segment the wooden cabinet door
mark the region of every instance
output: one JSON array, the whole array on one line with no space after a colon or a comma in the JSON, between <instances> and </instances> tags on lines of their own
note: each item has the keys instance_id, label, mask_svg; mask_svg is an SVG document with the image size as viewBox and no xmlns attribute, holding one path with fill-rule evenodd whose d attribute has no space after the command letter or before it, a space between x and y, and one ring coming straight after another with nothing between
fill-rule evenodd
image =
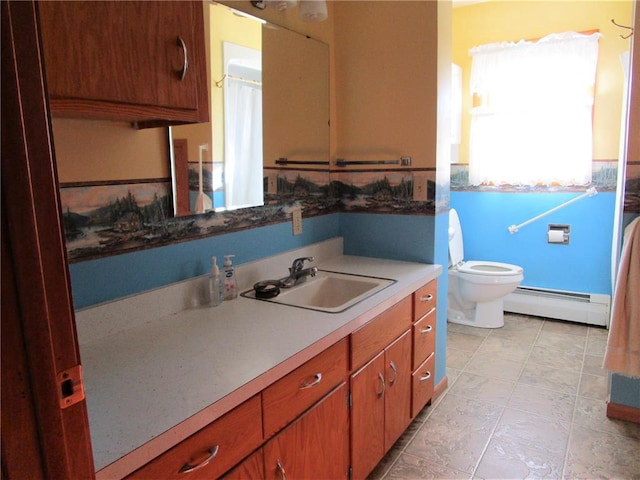
<instances>
[{"instance_id":1,"label":"wooden cabinet door","mask_svg":"<svg viewBox=\"0 0 640 480\"><path fill-rule=\"evenodd\" d=\"M223 477L224 480L245 480L249 479L253 480L257 480L265 478L264 473L264 458L263 449L260 448Z\"/></svg>"},{"instance_id":2,"label":"wooden cabinet door","mask_svg":"<svg viewBox=\"0 0 640 480\"><path fill-rule=\"evenodd\" d=\"M384 424L386 380L384 376L385 368L384 352L382 350L376 357L351 376L351 441L352 463L352 475L354 479L365 478L377 464L384 455Z\"/></svg>"},{"instance_id":3,"label":"wooden cabinet door","mask_svg":"<svg viewBox=\"0 0 640 480\"><path fill-rule=\"evenodd\" d=\"M347 387L345 382L334 390L295 422L273 438L264 446L265 464L265 474L267 479L280 480L285 477L289 480L302 479L346 479L348 475L349 457L349 416L347 401Z\"/></svg>"},{"instance_id":4,"label":"wooden cabinet door","mask_svg":"<svg viewBox=\"0 0 640 480\"><path fill-rule=\"evenodd\" d=\"M411 352L412 342L411 331L409 330L385 349L385 377L386 381L384 429L385 443L385 452L389 450L395 442L406 429L411 421Z\"/></svg>"},{"instance_id":5,"label":"wooden cabinet door","mask_svg":"<svg viewBox=\"0 0 640 480\"><path fill-rule=\"evenodd\" d=\"M181 115L170 110L181 110L192 115L206 105L206 59L202 2L152 1L56 1L39 3L48 90L53 114L73 116L120 116L152 120L150 116L144 114L144 109L152 107L159 109L153 117L163 119ZM186 64L187 68L185 76L180 75Z\"/></svg>"}]
</instances>

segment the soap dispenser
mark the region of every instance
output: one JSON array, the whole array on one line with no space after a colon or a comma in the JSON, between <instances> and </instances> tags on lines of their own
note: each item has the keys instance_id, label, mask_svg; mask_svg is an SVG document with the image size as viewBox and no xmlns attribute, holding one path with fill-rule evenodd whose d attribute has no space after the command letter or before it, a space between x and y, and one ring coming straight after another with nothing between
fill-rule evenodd
<instances>
[{"instance_id":1,"label":"soap dispenser","mask_svg":"<svg viewBox=\"0 0 640 480\"><path fill-rule=\"evenodd\" d=\"M220 274L219 268L217 265L217 257L213 256L212 259L212 263L211 272L209 280L209 284L210 304L213 306L217 306L221 304L224 298L223 284L222 277Z\"/></svg>"},{"instance_id":2,"label":"soap dispenser","mask_svg":"<svg viewBox=\"0 0 640 480\"><path fill-rule=\"evenodd\" d=\"M223 272L223 281L224 299L228 300L237 298L237 281L236 277L235 270L232 264L231 258L236 256L234 255L224 255Z\"/></svg>"}]
</instances>

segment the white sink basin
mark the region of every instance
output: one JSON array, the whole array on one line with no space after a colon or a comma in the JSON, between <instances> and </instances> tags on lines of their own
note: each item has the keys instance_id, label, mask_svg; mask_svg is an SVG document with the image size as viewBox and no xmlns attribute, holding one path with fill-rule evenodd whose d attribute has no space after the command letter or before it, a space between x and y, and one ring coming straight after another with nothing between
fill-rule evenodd
<instances>
[{"instance_id":1,"label":"white sink basin","mask_svg":"<svg viewBox=\"0 0 640 480\"><path fill-rule=\"evenodd\" d=\"M390 279L333 272L320 270L315 277L309 277L305 283L289 288L282 288L279 295L273 298L260 300L286 305L332 313L342 312L363 300L393 284L395 280ZM244 297L256 298L252 289L251 291L243 293Z\"/></svg>"}]
</instances>

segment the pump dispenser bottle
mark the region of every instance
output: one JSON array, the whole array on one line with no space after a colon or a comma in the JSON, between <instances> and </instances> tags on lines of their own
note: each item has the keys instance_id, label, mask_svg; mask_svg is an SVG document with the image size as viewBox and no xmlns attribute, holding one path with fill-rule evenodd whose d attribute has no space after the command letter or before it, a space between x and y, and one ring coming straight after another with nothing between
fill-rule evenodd
<instances>
[{"instance_id":1,"label":"pump dispenser bottle","mask_svg":"<svg viewBox=\"0 0 640 480\"><path fill-rule=\"evenodd\" d=\"M220 274L219 268L217 265L217 257L213 256L212 259L212 263L211 272L209 280L209 286L210 302L211 306L217 306L221 304L224 298L223 291L223 284L222 277Z\"/></svg>"},{"instance_id":2,"label":"pump dispenser bottle","mask_svg":"<svg viewBox=\"0 0 640 480\"><path fill-rule=\"evenodd\" d=\"M224 255L223 272L223 281L224 299L229 300L237 298L237 281L236 277L235 270L232 264L231 258L236 256L234 255Z\"/></svg>"}]
</instances>

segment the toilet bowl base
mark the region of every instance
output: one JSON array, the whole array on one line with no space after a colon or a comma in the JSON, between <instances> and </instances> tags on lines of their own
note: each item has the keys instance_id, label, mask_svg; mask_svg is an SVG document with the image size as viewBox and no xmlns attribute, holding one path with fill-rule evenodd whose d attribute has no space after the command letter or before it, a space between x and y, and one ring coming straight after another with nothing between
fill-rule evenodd
<instances>
[{"instance_id":1,"label":"toilet bowl base","mask_svg":"<svg viewBox=\"0 0 640 480\"><path fill-rule=\"evenodd\" d=\"M503 298L487 302L480 302L476 304L475 308L468 310L457 310L449 307L447 314L447 320L451 323L453 323L482 328L500 328L504 326L504 317Z\"/></svg>"}]
</instances>

